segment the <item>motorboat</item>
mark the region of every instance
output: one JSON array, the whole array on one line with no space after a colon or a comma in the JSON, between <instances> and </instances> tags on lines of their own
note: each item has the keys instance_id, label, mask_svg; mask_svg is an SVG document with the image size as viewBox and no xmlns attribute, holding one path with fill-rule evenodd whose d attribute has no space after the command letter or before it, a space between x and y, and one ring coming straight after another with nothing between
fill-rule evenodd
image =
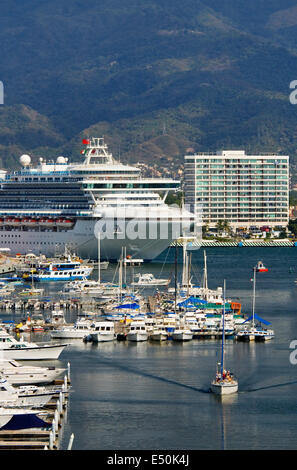
<instances>
[{"instance_id":1,"label":"motorboat","mask_svg":"<svg viewBox=\"0 0 297 470\"><path fill-rule=\"evenodd\" d=\"M117 338L116 337L113 322L109 321L97 321L99 322L95 322L94 328L92 332L90 334L90 338L92 342L97 342L95 343L112 341Z\"/></svg>"},{"instance_id":2,"label":"motorboat","mask_svg":"<svg viewBox=\"0 0 297 470\"><path fill-rule=\"evenodd\" d=\"M26 360L53 360L58 359L60 355L65 348L69 344L49 343L36 343L24 341L22 337L18 342L12 335L11 335L5 331L0 331L0 351L1 359L5 359Z\"/></svg>"},{"instance_id":3,"label":"motorboat","mask_svg":"<svg viewBox=\"0 0 297 470\"><path fill-rule=\"evenodd\" d=\"M152 273L145 273L143 274L138 274L134 277L138 277L138 281L134 281L130 284L133 286L145 287L158 286L165 286L169 284L170 280L170 279L156 279Z\"/></svg>"},{"instance_id":4,"label":"motorboat","mask_svg":"<svg viewBox=\"0 0 297 470\"><path fill-rule=\"evenodd\" d=\"M189 341L193 339L193 333L189 328L185 327L179 327L172 332L171 336L173 341L181 341L179 342Z\"/></svg>"},{"instance_id":5,"label":"motorboat","mask_svg":"<svg viewBox=\"0 0 297 470\"><path fill-rule=\"evenodd\" d=\"M86 319L82 319L77 321L74 325L65 325L61 327L51 331L51 337L57 339L82 339L86 336L90 334L94 331L94 322Z\"/></svg>"},{"instance_id":6,"label":"motorboat","mask_svg":"<svg viewBox=\"0 0 297 470\"><path fill-rule=\"evenodd\" d=\"M61 390L56 387L51 389L41 386L31 385L27 385L16 387L12 386L5 378L0 378L0 406L25 407L42 407L46 405L54 395L60 394Z\"/></svg>"},{"instance_id":7,"label":"motorboat","mask_svg":"<svg viewBox=\"0 0 297 470\"><path fill-rule=\"evenodd\" d=\"M65 373L66 369L62 368L50 367L43 367L27 365L23 365L18 362L14 360L8 360L0 362L0 375L6 379L13 385L25 385L48 384L53 382L64 373Z\"/></svg>"},{"instance_id":8,"label":"motorboat","mask_svg":"<svg viewBox=\"0 0 297 470\"><path fill-rule=\"evenodd\" d=\"M147 341L148 339L148 333L146 325L144 321L132 321L129 326L129 329L127 333L127 340L129 341L136 342L140 342Z\"/></svg>"},{"instance_id":9,"label":"motorboat","mask_svg":"<svg viewBox=\"0 0 297 470\"><path fill-rule=\"evenodd\" d=\"M168 334L165 328L166 327L158 326L157 326L153 328L153 329L149 334L149 338L151 341L160 342L168 340Z\"/></svg>"}]
</instances>

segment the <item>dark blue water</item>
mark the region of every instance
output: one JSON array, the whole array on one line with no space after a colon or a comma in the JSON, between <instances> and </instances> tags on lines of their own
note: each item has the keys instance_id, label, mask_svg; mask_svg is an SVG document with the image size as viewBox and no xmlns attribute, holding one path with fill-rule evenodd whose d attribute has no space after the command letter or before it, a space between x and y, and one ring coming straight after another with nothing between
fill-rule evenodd
<instances>
[{"instance_id":1,"label":"dark blue water","mask_svg":"<svg viewBox=\"0 0 297 470\"><path fill-rule=\"evenodd\" d=\"M238 343L228 339L226 347L226 362L239 379L239 391L237 395L220 399L208 392L210 383L214 375L220 344L217 340L196 340L183 344L172 343L162 344L116 342L112 344L92 344L76 341L62 353L59 363L71 362L71 375L73 391L70 398L67 420L63 429L61 447L67 449L70 433L74 433L73 449L78 450L206 449L295 449L297 444L297 365L290 364L290 342L297 338L297 313L296 309L297 289L297 249L289 248L207 248L209 287L218 287L226 279L227 295L242 302L244 312L249 314L251 310L252 279L252 268L261 259L270 271L257 275L256 313L271 322L276 336L270 343ZM165 255L157 262L134 270L157 274L163 269L162 277L174 271L174 253L170 253L164 266ZM192 254L193 272L197 279L201 278L203 263L203 250L197 250ZM107 272L102 272L103 277L111 278L113 267Z\"/></svg>"}]
</instances>

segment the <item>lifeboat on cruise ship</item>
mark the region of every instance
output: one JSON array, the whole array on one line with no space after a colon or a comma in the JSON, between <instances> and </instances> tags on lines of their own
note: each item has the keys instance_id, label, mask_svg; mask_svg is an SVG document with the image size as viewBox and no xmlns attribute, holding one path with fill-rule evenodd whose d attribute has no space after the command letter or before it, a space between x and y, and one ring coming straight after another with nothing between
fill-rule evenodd
<instances>
[{"instance_id":1,"label":"lifeboat on cruise ship","mask_svg":"<svg viewBox=\"0 0 297 470\"><path fill-rule=\"evenodd\" d=\"M65 218L59 218L56 220L56 224L58 227L65 228L71 227L73 224L74 223L73 220Z\"/></svg>"},{"instance_id":2,"label":"lifeboat on cruise ship","mask_svg":"<svg viewBox=\"0 0 297 470\"><path fill-rule=\"evenodd\" d=\"M12 224L14 220L14 218L12 217L5 217L4 221L4 225L8 225L8 226L12 225Z\"/></svg>"},{"instance_id":3,"label":"lifeboat on cruise ship","mask_svg":"<svg viewBox=\"0 0 297 470\"><path fill-rule=\"evenodd\" d=\"M44 227L51 228L55 226L55 220L51 218L43 218L39 220L39 225Z\"/></svg>"},{"instance_id":4,"label":"lifeboat on cruise ship","mask_svg":"<svg viewBox=\"0 0 297 470\"><path fill-rule=\"evenodd\" d=\"M24 225L29 225L29 222L30 218L28 217L23 218L21 220L21 224Z\"/></svg>"},{"instance_id":5,"label":"lifeboat on cruise ship","mask_svg":"<svg viewBox=\"0 0 297 470\"><path fill-rule=\"evenodd\" d=\"M0 226L4 224L4 218L0 218Z\"/></svg>"},{"instance_id":6,"label":"lifeboat on cruise ship","mask_svg":"<svg viewBox=\"0 0 297 470\"><path fill-rule=\"evenodd\" d=\"M21 219L19 218L13 218L11 221L11 225L14 226L19 226L21 223Z\"/></svg>"},{"instance_id":7,"label":"lifeboat on cruise ship","mask_svg":"<svg viewBox=\"0 0 297 470\"><path fill-rule=\"evenodd\" d=\"M30 226L37 226L38 222L38 220L34 218L30 218L27 222L27 225Z\"/></svg>"}]
</instances>

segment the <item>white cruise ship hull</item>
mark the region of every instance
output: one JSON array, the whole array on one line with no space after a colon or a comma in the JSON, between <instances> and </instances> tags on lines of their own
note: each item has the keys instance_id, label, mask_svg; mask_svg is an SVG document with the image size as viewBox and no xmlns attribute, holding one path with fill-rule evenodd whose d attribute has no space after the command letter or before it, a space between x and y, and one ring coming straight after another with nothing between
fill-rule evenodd
<instances>
[{"instance_id":1,"label":"white cruise ship hull","mask_svg":"<svg viewBox=\"0 0 297 470\"><path fill-rule=\"evenodd\" d=\"M80 257L86 259L97 259L98 255L98 241L94 233L96 224L100 219L96 217L86 219L78 219L73 227L67 230L54 231L50 229L41 231L37 229L25 230L18 228L7 230L3 227L0 231L0 243L2 248L9 248L11 254L32 252L36 254L42 253L48 257L54 256L57 251L64 253L66 244L69 249L74 251ZM126 233L115 233L113 238L102 237L101 242L101 260L107 260L116 261L120 258L122 251L122 247L126 247L127 254L135 258L140 258L146 261L150 261L162 253L177 237L171 223L166 221L162 229L162 222L158 222L157 233L164 232L164 238L158 237L129 239ZM147 233L149 237L149 222L141 220L138 221L139 233Z\"/></svg>"}]
</instances>

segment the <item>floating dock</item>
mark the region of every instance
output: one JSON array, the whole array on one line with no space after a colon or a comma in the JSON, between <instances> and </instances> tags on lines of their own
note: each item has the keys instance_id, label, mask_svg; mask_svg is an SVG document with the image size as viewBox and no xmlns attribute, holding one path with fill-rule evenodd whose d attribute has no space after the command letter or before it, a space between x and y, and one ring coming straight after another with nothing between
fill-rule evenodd
<instances>
[{"instance_id":1,"label":"floating dock","mask_svg":"<svg viewBox=\"0 0 297 470\"><path fill-rule=\"evenodd\" d=\"M68 401L69 395L68 390L70 383L69 377L63 380L56 380L55 385L63 385L64 392L57 393L47 405L41 409L47 412L50 419L47 429L41 428L14 430L0 430L0 450L58 450L61 430L67 411ZM73 436L71 436L71 444L72 446Z\"/></svg>"}]
</instances>

